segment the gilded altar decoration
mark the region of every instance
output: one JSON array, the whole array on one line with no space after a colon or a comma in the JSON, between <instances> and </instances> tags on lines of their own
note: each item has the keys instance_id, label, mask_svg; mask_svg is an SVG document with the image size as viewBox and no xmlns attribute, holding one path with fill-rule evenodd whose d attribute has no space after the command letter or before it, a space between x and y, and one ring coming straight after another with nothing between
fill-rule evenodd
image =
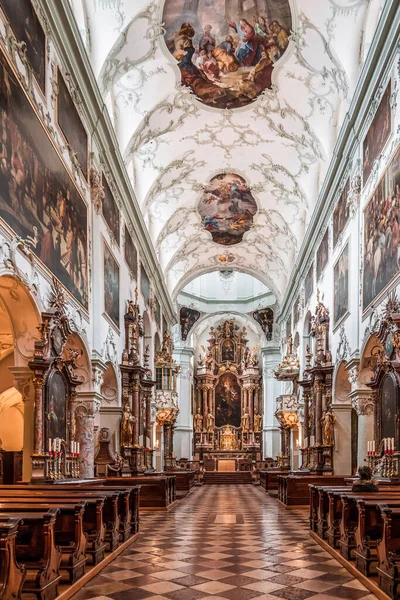
<instances>
[{"instance_id":1,"label":"gilded altar decoration","mask_svg":"<svg viewBox=\"0 0 400 600\"><path fill-rule=\"evenodd\" d=\"M332 411L332 409L330 406L325 412L323 419L323 444L326 446L334 446L334 430L335 418Z\"/></svg>"},{"instance_id":2,"label":"gilded altar decoration","mask_svg":"<svg viewBox=\"0 0 400 600\"><path fill-rule=\"evenodd\" d=\"M256 433L261 432L263 419L262 415L258 413L258 409L256 408L255 407L254 422L254 432Z\"/></svg>"},{"instance_id":3,"label":"gilded altar decoration","mask_svg":"<svg viewBox=\"0 0 400 600\"><path fill-rule=\"evenodd\" d=\"M293 381L297 379L299 374L300 368L300 361L298 355L293 350L293 341L291 333L286 342L286 353L280 364L274 372L274 377L280 381L291 380Z\"/></svg>"},{"instance_id":4,"label":"gilded altar decoration","mask_svg":"<svg viewBox=\"0 0 400 600\"><path fill-rule=\"evenodd\" d=\"M250 104L265 90L271 88L272 73L275 65L285 53L289 45L289 34L292 28L292 20L289 0L258 0L258 2L234 3L227 0L215 0L202 3L197 0L185 3L181 0L166 0L162 20L165 25L165 42L168 50L179 69L182 85L188 86L200 101L209 106L224 109L238 108Z\"/></svg>"},{"instance_id":5,"label":"gilded altar decoration","mask_svg":"<svg viewBox=\"0 0 400 600\"><path fill-rule=\"evenodd\" d=\"M200 407L194 417L194 431L197 433L201 433L202 431L203 421L204 419L200 411Z\"/></svg>"},{"instance_id":6,"label":"gilded altar decoration","mask_svg":"<svg viewBox=\"0 0 400 600\"><path fill-rule=\"evenodd\" d=\"M128 402L126 401L124 404L123 408L121 424L121 428L120 443L121 447L133 447L133 425L135 420Z\"/></svg>"},{"instance_id":7,"label":"gilded altar decoration","mask_svg":"<svg viewBox=\"0 0 400 600\"><path fill-rule=\"evenodd\" d=\"M241 422L241 427L243 432L249 432L250 426L250 419L249 414L247 411L242 415Z\"/></svg>"},{"instance_id":8,"label":"gilded altar decoration","mask_svg":"<svg viewBox=\"0 0 400 600\"><path fill-rule=\"evenodd\" d=\"M234 429L228 425L222 428L221 433L219 437L219 450L237 450L237 438Z\"/></svg>"},{"instance_id":9,"label":"gilded altar decoration","mask_svg":"<svg viewBox=\"0 0 400 600\"><path fill-rule=\"evenodd\" d=\"M213 414L212 413L208 413L207 418L207 431L208 433L212 433L214 432L215 424L215 418Z\"/></svg>"}]
</instances>

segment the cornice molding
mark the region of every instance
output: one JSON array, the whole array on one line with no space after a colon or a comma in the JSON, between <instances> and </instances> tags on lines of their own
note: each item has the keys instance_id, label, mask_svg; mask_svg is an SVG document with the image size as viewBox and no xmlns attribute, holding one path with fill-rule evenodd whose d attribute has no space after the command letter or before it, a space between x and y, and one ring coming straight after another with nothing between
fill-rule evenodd
<instances>
[{"instance_id":1,"label":"cornice molding","mask_svg":"<svg viewBox=\"0 0 400 600\"><path fill-rule=\"evenodd\" d=\"M301 247L292 271L286 291L281 304L281 309L278 319L281 323L287 319L307 271L307 267L312 261L316 252L319 233L322 227L328 220L337 198L337 190L341 183L351 162L359 149L365 124L370 108L371 102L380 84L392 68L395 56L399 49L400 25L400 5L398 0L387 0L383 10L366 60L362 69L350 107L345 117L332 155L332 159L324 180L316 205Z\"/></svg>"},{"instance_id":2,"label":"cornice molding","mask_svg":"<svg viewBox=\"0 0 400 600\"><path fill-rule=\"evenodd\" d=\"M67 71L73 74L76 85L85 101L82 107L87 127L92 138L92 151L94 141L102 155L104 160L113 176L121 199L125 215L130 221L137 239L140 254L149 276L152 280L168 321L173 324L178 320L158 262L138 203L124 164L117 139L105 104L102 97L92 69L68 0L60 0L56 2L46 3L41 1L43 11L49 23L54 44L60 61Z\"/></svg>"}]
</instances>

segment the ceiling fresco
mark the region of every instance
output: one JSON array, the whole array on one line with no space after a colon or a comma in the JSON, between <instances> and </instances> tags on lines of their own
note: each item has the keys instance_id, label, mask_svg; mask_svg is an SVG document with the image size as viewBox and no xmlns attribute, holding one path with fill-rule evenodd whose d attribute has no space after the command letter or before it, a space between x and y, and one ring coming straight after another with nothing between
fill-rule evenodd
<instances>
[{"instance_id":1,"label":"ceiling fresco","mask_svg":"<svg viewBox=\"0 0 400 600\"><path fill-rule=\"evenodd\" d=\"M252 227L253 217L257 211L257 205L244 179L236 174L231 173L227 174L220 174L212 178L209 184L204 191L198 209L201 216L204 229L211 233L213 241L222 245L233 245L241 242L244 234Z\"/></svg>"},{"instance_id":2,"label":"ceiling fresco","mask_svg":"<svg viewBox=\"0 0 400 600\"><path fill-rule=\"evenodd\" d=\"M376 27L383 0L210 0L114 0L110 2L95 0L73 0L85 16L79 25L95 75L111 118L124 161L172 298L196 276L223 268L251 274L269 287L279 302L285 291L331 159L342 122L345 117ZM245 52L240 54L240 34L236 25L244 18L257 34L255 54L248 53L248 60L253 62L261 46L270 50L274 37L274 20L289 34L288 44L282 55L273 62L272 79L250 99L238 93L240 85L251 83L247 78L258 65L246 64ZM242 223L235 224L236 199L227 200L222 206L214 199L204 206L204 199L213 179L221 173L241 178L257 202L257 211L248 203L249 211ZM189 70L198 69L208 96L183 83L179 62L188 61L186 47L193 55ZM213 53L231 34L235 51L229 55L232 69L219 65ZM210 52L212 65L196 64L203 41L207 57ZM181 41L177 35L184 24ZM266 36L256 28L258 23Z\"/></svg>"},{"instance_id":3,"label":"ceiling fresco","mask_svg":"<svg viewBox=\"0 0 400 600\"><path fill-rule=\"evenodd\" d=\"M289 45L289 33L292 27L291 11L288 0L166 0L163 13L163 22L165 26L165 41L168 49L179 67L182 84L188 86L200 101L209 106L220 108L237 108L249 104L272 85L272 73L275 63L283 56Z\"/></svg>"}]
</instances>

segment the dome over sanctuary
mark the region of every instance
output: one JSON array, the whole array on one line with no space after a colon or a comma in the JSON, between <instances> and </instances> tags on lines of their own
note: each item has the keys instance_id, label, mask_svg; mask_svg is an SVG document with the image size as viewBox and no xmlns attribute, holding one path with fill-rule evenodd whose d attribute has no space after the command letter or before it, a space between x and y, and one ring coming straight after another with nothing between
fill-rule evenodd
<instances>
[{"instance_id":1,"label":"dome over sanctuary","mask_svg":"<svg viewBox=\"0 0 400 600\"><path fill-rule=\"evenodd\" d=\"M84 600L206 600L361 598L396 598L400 593L397 559L400 549L397 503L400 461L400 6L396 0L20 0L0 0L0 526L4 552L0 554L0 597L5 600Z\"/></svg>"}]
</instances>

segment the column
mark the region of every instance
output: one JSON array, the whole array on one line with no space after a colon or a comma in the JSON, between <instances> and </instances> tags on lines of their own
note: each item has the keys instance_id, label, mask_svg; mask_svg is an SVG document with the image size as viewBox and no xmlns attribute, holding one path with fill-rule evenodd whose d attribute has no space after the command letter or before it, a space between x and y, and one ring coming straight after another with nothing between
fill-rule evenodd
<instances>
[{"instance_id":1,"label":"column","mask_svg":"<svg viewBox=\"0 0 400 600\"><path fill-rule=\"evenodd\" d=\"M244 414L247 410L248 412L248 390L247 388L243 388L243 407L242 409Z\"/></svg>"},{"instance_id":2,"label":"column","mask_svg":"<svg viewBox=\"0 0 400 600\"><path fill-rule=\"evenodd\" d=\"M201 390L202 388L203 400L203 419L204 417L203 424L203 428L206 429L206 418L208 414L208 392L206 384L203 384Z\"/></svg>"},{"instance_id":3,"label":"column","mask_svg":"<svg viewBox=\"0 0 400 600\"><path fill-rule=\"evenodd\" d=\"M76 426L75 437L75 441L79 442L80 446L80 476L84 479L94 478L95 437L94 426L96 413L100 410L102 396L96 392L81 392L75 397L74 404L74 414Z\"/></svg>"},{"instance_id":4,"label":"column","mask_svg":"<svg viewBox=\"0 0 400 600\"><path fill-rule=\"evenodd\" d=\"M352 404L357 412L358 418L358 440L357 457L358 467L365 465L365 459L367 455L367 442L375 439L374 424L374 396L370 389L359 389L350 393Z\"/></svg>"},{"instance_id":5,"label":"column","mask_svg":"<svg viewBox=\"0 0 400 600\"><path fill-rule=\"evenodd\" d=\"M177 379L177 387L179 412L175 428L174 442L177 459L184 458L192 459L193 418L192 409L192 392L194 380L193 375L192 361L194 354L194 349L190 347L176 347L173 353L173 357L176 362L182 368ZM204 412L204 395L203 398L203 427L205 426L206 420L206 415Z\"/></svg>"},{"instance_id":6,"label":"column","mask_svg":"<svg viewBox=\"0 0 400 600\"><path fill-rule=\"evenodd\" d=\"M8 367L14 377L14 384L16 388L21 394L24 405L24 421L23 444L23 457L22 478L23 482L30 482L32 473L32 462L31 457L34 450L34 444L35 394L35 389L33 383L33 374L30 368L23 367Z\"/></svg>"},{"instance_id":7,"label":"column","mask_svg":"<svg viewBox=\"0 0 400 600\"><path fill-rule=\"evenodd\" d=\"M213 405L213 388L210 386L208 389L208 409L209 413L214 414Z\"/></svg>"},{"instance_id":8,"label":"column","mask_svg":"<svg viewBox=\"0 0 400 600\"><path fill-rule=\"evenodd\" d=\"M303 394L304 410L303 436L303 447L309 447L310 443L309 418L309 393L307 392Z\"/></svg>"},{"instance_id":9,"label":"column","mask_svg":"<svg viewBox=\"0 0 400 600\"><path fill-rule=\"evenodd\" d=\"M34 388L34 454L39 455L43 453L43 389L44 378L41 376L34 376L33 380Z\"/></svg>"},{"instance_id":10,"label":"column","mask_svg":"<svg viewBox=\"0 0 400 600\"><path fill-rule=\"evenodd\" d=\"M148 443L146 439L146 446L149 445L152 449L152 435L151 412L151 400L152 396L151 393L146 393L145 398L145 414L146 422L145 437L149 439Z\"/></svg>"},{"instance_id":11,"label":"column","mask_svg":"<svg viewBox=\"0 0 400 600\"><path fill-rule=\"evenodd\" d=\"M263 450L264 458L268 457L275 458L280 451L280 445L279 424L275 416L276 404L276 399L280 394L280 383L274 377L273 372L278 366L281 360L280 350L278 346L272 345L261 349L263 380L263 401L264 405L263 438Z\"/></svg>"},{"instance_id":12,"label":"column","mask_svg":"<svg viewBox=\"0 0 400 600\"><path fill-rule=\"evenodd\" d=\"M170 422L165 422L163 426L164 440L164 468L167 470L173 468L173 461L172 457L173 449L173 424Z\"/></svg>"},{"instance_id":13,"label":"column","mask_svg":"<svg viewBox=\"0 0 400 600\"><path fill-rule=\"evenodd\" d=\"M255 389L253 385L249 389L249 400L248 398L249 406L249 415L250 427L250 431L253 431L254 423L254 395Z\"/></svg>"}]
</instances>

